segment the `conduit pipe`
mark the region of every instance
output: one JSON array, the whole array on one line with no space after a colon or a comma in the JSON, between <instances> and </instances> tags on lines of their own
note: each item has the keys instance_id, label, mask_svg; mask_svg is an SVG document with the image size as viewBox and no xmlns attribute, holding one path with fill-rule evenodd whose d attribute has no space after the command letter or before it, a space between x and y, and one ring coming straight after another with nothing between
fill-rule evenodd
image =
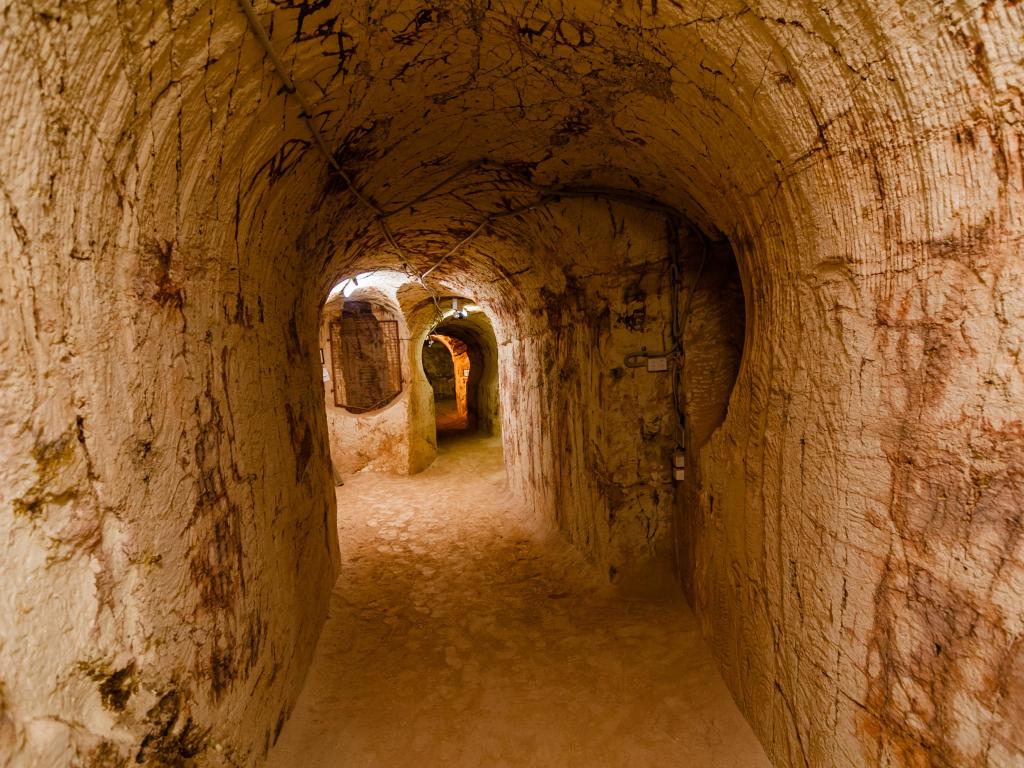
<instances>
[{"instance_id":1,"label":"conduit pipe","mask_svg":"<svg viewBox=\"0 0 1024 768\"><path fill-rule=\"evenodd\" d=\"M324 156L332 170L342 178L359 202L372 212L383 235L396 251L404 263L408 264L408 258L391 231L385 219L387 214L359 189L328 148L319 130L313 123L310 105L302 91L298 88L286 70L283 62L274 49L262 25L250 0L237 0L255 36L273 65L284 86L285 91L295 98L300 108L300 116L312 137L316 146Z\"/></svg>"}]
</instances>

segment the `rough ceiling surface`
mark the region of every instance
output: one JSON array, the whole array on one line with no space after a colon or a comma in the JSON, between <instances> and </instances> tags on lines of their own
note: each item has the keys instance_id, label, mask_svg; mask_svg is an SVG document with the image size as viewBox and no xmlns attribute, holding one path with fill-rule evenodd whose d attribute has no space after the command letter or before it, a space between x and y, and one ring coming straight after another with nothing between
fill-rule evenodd
<instances>
[{"instance_id":1,"label":"rough ceiling surface","mask_svg":"<svg viewBox=\"0 0 1024 768\"><path fill-rule=\"evenodd\" d=\"M609 251L666 246L665 217L732 247L747 300L744 354L725 420L694 454L684 518L690 594L732 693L777 765L985 766L1024 762L1024 362L1024 122L1024 5L1015 0L680 1L257 2L256 17L312 113L308 117L341 174L324 154L236 1L0 0L0 552L0 765L183 765L253 765L274 741L303 680L338 563L317 343L318 308L336 279L375 266L422 274L488 217L504 213L425 278L431 290L473 297L492 310L498 336L543 332L541 310L563 304L589 317L575 282L589 276L584 228L610 227ZM684 256L691 281L699 268L692 248Z\"/></svg>"}]
</instances>

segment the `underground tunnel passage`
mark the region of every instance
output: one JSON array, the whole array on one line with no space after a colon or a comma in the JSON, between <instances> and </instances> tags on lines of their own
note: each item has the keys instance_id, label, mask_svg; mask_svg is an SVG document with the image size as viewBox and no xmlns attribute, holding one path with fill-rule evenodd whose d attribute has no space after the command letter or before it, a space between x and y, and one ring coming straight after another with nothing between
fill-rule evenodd
<instances>
[{"instance_id":1,"label":"underground tunnel passage","mask_svg":"<svg viewBox=\"0 0 1024 768\"><path fill-rule=\"evenodd\" d=\"M446 430L466 429L468 425L467 395L464 384L464 375L469 373L468 353L464 344L453 338L437 334L431 334L422 349L423 366L432 390L435 402L435 424L439 434Z\"/></svg>"},{"instance_id":2,"label":"underground tunnel passage","mask_svg":"<svg viewBox=\"0 0 1024 768\"><path fill-rule=\"evenodd\" d=\"M428 338L421 351L424 370L433 391L435 403L435 424L438 435L449 432L462 431L469 428L467 379L471 372L468 348L461 340L434 332Z\"/></svg>"},{"instance_id":3,"label":"underground tunnel passage","mask_svg":"<svg viewBox=\"0 0 1024 768\"><path fill-rule=\"evenodd\" d=\"M390 355L378 354L381 322L400 326L398 357L409 361L396 396L378 408L353 411L325 393L333 463L345 478L337 497L341 575L302 692L268 755L267 765L627 765L638 764L769 765L766 756L729 696L667 566L659 582L648 572L625 587L614 564L606 577L512 495L503 455L498 342L485 309L461 297L423 298L424 290L399 273L376 271L333 289L320 322L336 388L347 389L369 361L391 368ZM621 265L611 286L616 319L589 341L620 362L646 356L633 342L662 340L644 332L648 290L673 289L667 264ZM641 388L641 377L668 378L636 364L594 384L612 408ZM645 551L622 550L638 565L666 542L655 535L657 507L620 501L618 507L644 515ZM517 435L522 384L511 378L506 435ZM605 534L625 545L640 528L621 524ZM641 438L632 446L620 442L624 471L644 446ZM716 313L705 311L709 292L691 308L703 322L715 322ZM416 465L402 461L416 445L430 446ZM608 734L585 745L579 736L589 730ZM356 359L338 357L336 349L359 349ZM367 319L366 324L338 323L351 315ZM705 266L708 287L718 270Z\"/></svg>"},{"instance_id":4,"label":"underground tunnel passage","mask_svg":"<svg viewBox=\"0 0 1024 768\"><path fill-rule=\"evenodd\" d=\"M3 2L0 30L1 457L0 766L241 766L339 760L370 765L550 765L1011 766L1024 764L1024 510L1023 5L1014 0L794 2L716 0L620 3L226 0ZM432 331L479 349L483 363L464 437L438 443L434 395L421 361ZM471 299L487 319L494 347L467 318L443 318L453 299ZM372 329L365 349L343 333L352 324Z\"/></svg>"}]
</instances>

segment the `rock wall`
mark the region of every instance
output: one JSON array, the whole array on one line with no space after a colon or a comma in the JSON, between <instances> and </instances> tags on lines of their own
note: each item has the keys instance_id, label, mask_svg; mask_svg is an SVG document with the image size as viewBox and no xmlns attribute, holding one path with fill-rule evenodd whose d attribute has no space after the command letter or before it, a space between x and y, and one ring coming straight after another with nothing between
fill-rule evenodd
<instances>
[{"instance_id":1,"label":"rock wall","mask_svg":"<svg viewBox=\"0 0 1024 768\"><path fill-rule=\"evenodd\" d=\"M317 307L304 299L301 272L282 252L278 226L309 203L300 193L283 198L265 183L254 190L249 183L278 149L282 103L258 99L261 57L238 46L242 25L211 26L211 8L87 2L69 7L3 2L0 39L0 352L0 560L0 766L180 765L190 757L204 765L253 765L273 741L303 680L335 576L337 544L316 347Z\"/></svg>"},{"instance_id":2,"label":"rock wall","mask_svg":"<svg viewBox=\"0 0 1024 768\"><path fill-rule=\"evenodd\" d=\"M676 524L673 531L677 575L691 604L696 604L698 597L694 580L698 563L698 545L702 540L700 491L706 485L702 472L714 472L717 468L712 461L701 460L701 451L728 416L731 397L741 365L746 339L746 299L735 259L730 249L720 243L692 242L689 250L692 256L681 269L685 293L680 296L680 322L683 341L679 388L676 395L683 414L685 433L681 441L684 450L684 482L678 487Z\"/></svg>"},{"instance_id":3,"label":"rock wall","mask_svg":"<svg viewBox=\"0 0 1024 768\"><path fill-rule=\"evenodd\" d=\"M663 216L623 206L582 202L553 209L544 225L549 239L535 244L531 257L549 265L542 279L532 278L527 286L530 305L512 315L520 322L499 339L503 428L511 482L543 518L552 521L613 581L649 578L658 567L668 570L670 532L674 493L670 466L676 421L671 394L671 371L653 372L628 365L632 353L670 351L668 255Z\"/></svg>"},{"instance_id":4,"label":"rock wall","mask_svg":"<svg viewBox=\"0 0 1024 768\"><path fill-rule=\"evenodd\" d=\"M460 417L468 418L468 378L470 374L470 361L468 349L465 343L458 339L445 336L444 341L450 348L453 365L453 376L452 380L457 411Z\"/></svg>"},{"instance_id":5,"label":"rock wall","mask_svg":"<svg viewBox=\"0 0 1024 768\"><path fill-rule=\"evenodd\" d=\"M435 346L428 346L423 349L422 354L423 364L425 372L434 392L435 400L456 399L456 380L452 354L447 344L438 339L434 341Z\"/></svg>"}]
</instances>

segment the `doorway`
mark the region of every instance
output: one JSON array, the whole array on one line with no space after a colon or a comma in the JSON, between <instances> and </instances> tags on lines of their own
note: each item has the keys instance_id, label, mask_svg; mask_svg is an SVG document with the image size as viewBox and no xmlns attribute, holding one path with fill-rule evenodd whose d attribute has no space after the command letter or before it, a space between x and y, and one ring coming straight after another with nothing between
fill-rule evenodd
<instances>
[{"instance_id":1,"label":"doorway","mask_svg":"<svg viewBox=\"0 0 1024 768\"><path fill-rule=\"evenodd\" d=\"M472 364L467 343L457 338L439 333L430 334L424 343L422 360L425 374L433 390L436 427L439 436L453 433L464 432L469 429L468 396L468 382L471 374Z\"/></svg>"}]
</instances>

